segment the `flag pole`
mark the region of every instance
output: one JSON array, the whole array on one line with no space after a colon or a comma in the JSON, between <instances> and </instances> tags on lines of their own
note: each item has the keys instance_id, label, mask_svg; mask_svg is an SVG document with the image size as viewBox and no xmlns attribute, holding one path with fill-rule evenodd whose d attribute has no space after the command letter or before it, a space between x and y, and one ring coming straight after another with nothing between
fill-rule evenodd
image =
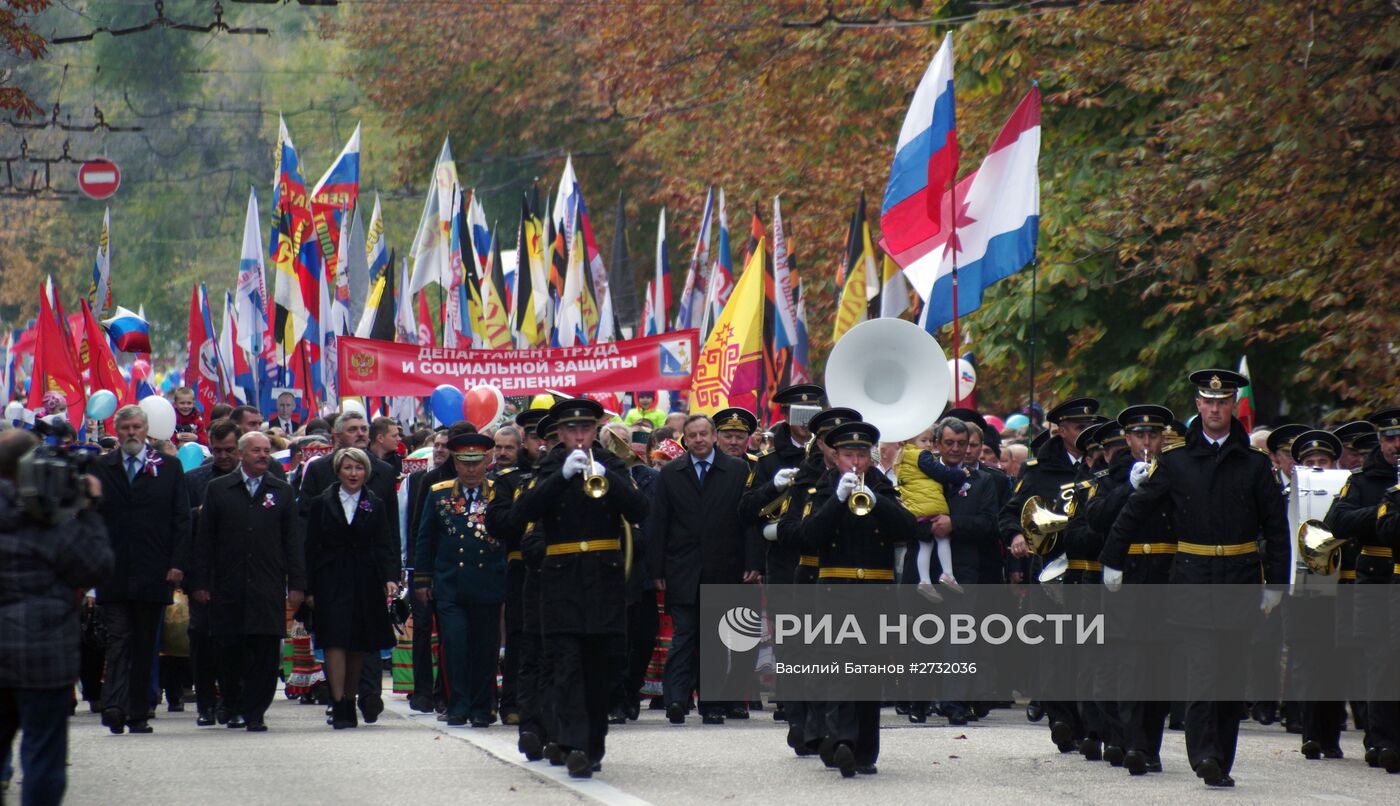
<instances>
[{"instance_id":1,"label":"flag pole","mask_svg":"<svg viewBox=\"0 0 1400 806\"><path fill-rule=\"evenodd\" d=\"M1035 372L1036 350L1036 299L1038 260L1033 257L1031 263L1031 303L1029 333L1029 340L1028 378L1029 396L1027 411L1027 418L1031 417L1034 410L1035 400Z\"/></svg>"},{"instance_id":2,"label":"flag pole","mask_svg":"<svg viewBox=\"0 0 1400 806\"><path fill-rule=\"evenodd\" d=\"M961 398L960 390L959 351L960 341L958 303L958 290L959 283L957 261L957 229L958 205L956 193L957 173L956 168L951 181L951 231L948 243L952 253L951 281L952 285L952 349L954 394L953 403L955 407Z\"/></svg>"}]
</instances>

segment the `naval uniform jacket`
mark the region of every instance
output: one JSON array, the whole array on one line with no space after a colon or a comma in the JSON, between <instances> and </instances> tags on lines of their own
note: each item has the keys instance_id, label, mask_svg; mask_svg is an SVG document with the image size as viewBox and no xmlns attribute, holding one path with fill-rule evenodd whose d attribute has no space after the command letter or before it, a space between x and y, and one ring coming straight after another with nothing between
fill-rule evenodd
<instances>
[{"instance_id":1,"label":"naval uniform jacket","mask_svg":"<svg viewBox=\"0 0 1400 806\"><path fill-rule=\"evenodd\" d=\"M1003 542L1009 546L1015 536L1021 533L1021 512L1027 500L1034 496L1040 496L1048 508L1063 514L1072 495L1072 486L1078 479L1080 462L1072 462L1065 448L1062 437L1057 435L1048 439L1034 458L1024 463L1010 497L999 514L999 527Z\"/></svg>"},{"instance_id":2,"label":"naval uniform jacket","mask_svg":"<svg viewBox=\"0 0 1400 806\"><path fill-rule=\"evenodd\" d=\"M566 479L561 469L571 450L552 450L537 468L536 476L513 508L512 517L534 524L543 531L543 549L540 564L541 634L624 635L626 630L624 533L623 518L632 523L646 519L648 500L635 487L624 463L607 452L595 441L592 452L595 460L604 466L609 488L606 496L591 499L583 490L583 472ZM527 547L527 553L540 553Z\"/></svg>"},{"instance_id":3,"label":"naval uniform jacket","mask_svg":"<svg viewBox=\"0 0 1400 806\"><path fill-rule=\"evenodd\" d=\"M1131 470L1137 460L1128 450L1119 452L1110 463L1107 474L1099 479L1085 507L1085 517L1089 527L1099 534L1107 536L1099 560L1103 566L1123 571L1123 582L1130 584L1164 584L1168 582L1176 550L1176 543L1170 520L1161 508L1144 520L1137 533L1113 532L1113 526L1134 490L1130 481Z\"/></svg>"},{"instance_id":4,"label":"naval uniform jacket","mask_svg":"<svg viewBox=\"0 0 1400 806\"><path fill-rule=\"evenodd\" d=\"M894 548L914 538L917 520L902 504L894 487L880 471L872 468L864 474L864 483L875 496L874 510L861 517L850 511L848 503L839 500L835 493L842 473L833 468L824 473L804 503L799 533L804 552L817 555L819 564L819 584L893 583Z\"/></svg>"}]
</instances>

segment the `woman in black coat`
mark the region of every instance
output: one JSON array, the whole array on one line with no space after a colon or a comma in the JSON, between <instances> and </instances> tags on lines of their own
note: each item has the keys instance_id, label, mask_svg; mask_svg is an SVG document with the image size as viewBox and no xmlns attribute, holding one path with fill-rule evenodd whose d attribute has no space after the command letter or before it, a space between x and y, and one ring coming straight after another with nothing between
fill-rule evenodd
<instances>
[{"instance_id":1,"label":"woman in black coat","mask_svg":"<svg viewBox=\"0 0 1400 806\"><path fill-rule=\"evenodd\" d=\"M313 632L317 646L325 651L325 666L333 700L332 725L337 729L356 726L354 692L364 654L392 647L395 643L385 599L395 596L401 574L399 551L388 523L388 510L384 502L364 486L372 463L363 450L345 447L323 461L330 461L339 482L311 501L307 522L306 547L308 581L307 602L313 609Z\"/></svg>"}]
</instances>

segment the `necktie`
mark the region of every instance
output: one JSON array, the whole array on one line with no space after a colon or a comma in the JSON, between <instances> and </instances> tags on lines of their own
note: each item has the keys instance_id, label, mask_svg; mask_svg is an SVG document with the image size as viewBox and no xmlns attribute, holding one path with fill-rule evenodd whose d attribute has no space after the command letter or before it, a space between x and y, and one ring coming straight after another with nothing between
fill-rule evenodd
<instances>
[{"instance_id":1,"label":"necktie","mask_svg":"<svg viewBox=\"0 0 1400 806\"><path fill-rule=\"evenodd\" d=\"M135 477L138 475L141 465L140 461L137 457L133 456L127 458L127 470L129 482L134 482Z\"/></svg>"},{"instance_id":2,"label":"necktie","mask_svg":"<svg viewBox=\"0 0 1400 806\"><path fill-rule=\"evenodd\" d=\"M709 465L708 461L702 460L697 462L698 474L698 479L702 487L705 481Z\"/></svg>"},{"instance_id":3,"label":"necktie","mask_svg":"<svg viewBox=\"0 0 1400 806\"><path fill-rule=\"evenodd\" d=\"M258 478L248 477L246 484L250 497L254 497L258 486Z\"/></svg>"}]
</instances>

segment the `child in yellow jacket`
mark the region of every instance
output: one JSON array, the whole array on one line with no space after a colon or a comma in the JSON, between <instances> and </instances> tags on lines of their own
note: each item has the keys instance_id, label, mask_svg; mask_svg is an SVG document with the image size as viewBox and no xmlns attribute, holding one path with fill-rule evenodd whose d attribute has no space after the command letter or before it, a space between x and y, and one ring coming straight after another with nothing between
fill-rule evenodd
<instances>
[{"instance_id":1,"label":"child in yellow jacket","mask_svg":"<svg viewBox=\"0 0 1400 806\"><path fill-rule=\"evenodd\" d=\"M934 440L931 427L902 445L897 466L897 484L902 502L926 529L935 516L949 514L944 488L946 484L962 484L967 474L960 468L947 467L933 456ZM932 551L936 548L942 572L939 582L961 592L953 573L950 538L937 535L932 541L920 538L916 564L919 579L918 591L930 599L940 598L934 593L931 578ZM919 462L924 453L930 461Z\"/></svg>"}]
</instances>

